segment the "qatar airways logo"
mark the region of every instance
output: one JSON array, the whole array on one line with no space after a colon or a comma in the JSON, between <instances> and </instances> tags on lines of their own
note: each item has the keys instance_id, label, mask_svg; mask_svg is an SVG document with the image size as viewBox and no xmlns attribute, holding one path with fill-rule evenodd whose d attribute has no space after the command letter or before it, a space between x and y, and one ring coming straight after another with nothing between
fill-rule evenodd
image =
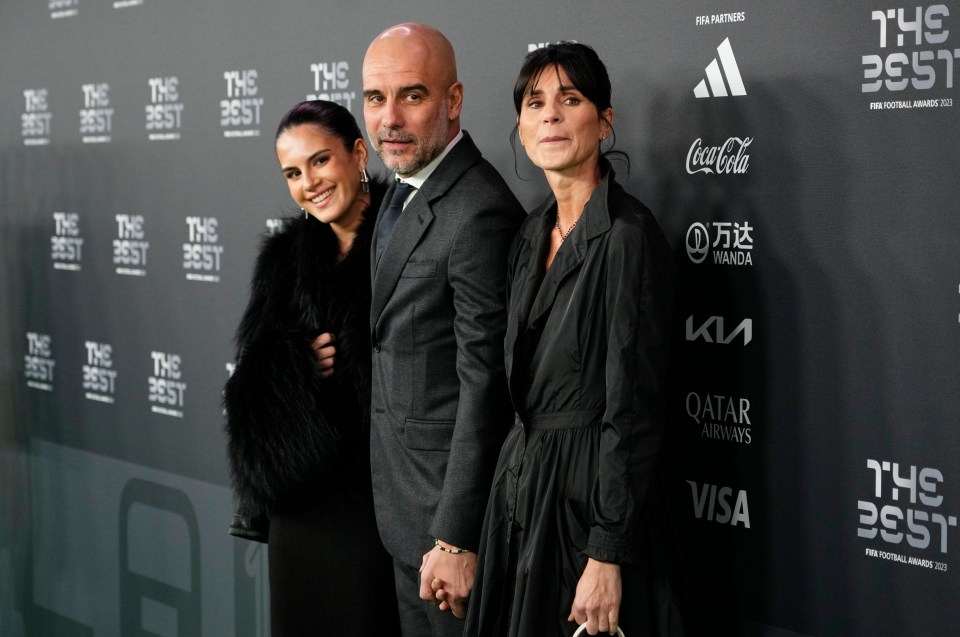
<instances>
[{"instance_id":1,"label":"qatar airways logo","mask_svg":"<svg viewBox=\"0 0 960 637\"><path fill-rule=\"evenodd\" d=\"M52 350L52 340L49 335L35 332L26 332L28 348L24 360L24 373L28 387L51 392L53 388L55 362Z\"/></svg>"},{"instance_id":2,"label":"qatar airways logo","mask_svg":"<svg viewBox=\"0 0 960 637\"><path fill-rule=\"evenodd\" d=\"M256 137L260 136L261 114L264 103L264 98L259 96L258 80L259 76L256 69L224 71L223 76L227 86L227 98L220 101L220 124L225 138Z\"/></svg>"},{"instance_id":3,"label":"qatar airways logo","mask_svg":"<svg viewBox=\"0 0 960 637\"><path fill-rule=\"evenodd\" d=\"M751 401L747 398L710 394L701 394L697 392L689 392L685 399L685 408L687 414L701 430L701 438L720 440L747 445L752 443L752 424L750 416Z\"/></svg>"},{"instance_id":4,"label":"qatar airways logo","mask_svg":"<svg viewBox=\"0 0 960 637\"><path fill-rule=\"evenodd\" d=\"M690 147L686 159L686 170L690 175L699 173L720 175L725 174L747 174L750 156L746 151L753 141L752 137L730 137L722 144L718 146L705 146L701 138L697 138Z\"/></svg>"},{"instance_id":5,"label":"qatar airways logo","mask_svg":"<svg viewBox=\"0 0 960 637\"><path fill-rule=\"evenodd\" d=\"M349 64L345 60L335 62L324 62L311 64L310 69L313 76L313 93L306 96L306 100L323 100L332 101L340 104L350 111L356 98L356 92L348 90L350 86L349 71Z\"/></svg>"},{"instance_id":6,"label":"qatar airways logo","mask_svg":"<svg viewBox=\"0 0 960 637\"><path fill-rule=\"evenodd\" d=\"M51 260L55 269L62 270L81 271L81 264L82 250L84 239L80 236L79 217L78 213L54 212L53 216L55 223L55 233L51 238Z\"/></svg>"},{"instance_id":7,"label":"qatar airways logo","mask_svg":"<svg viewBox=\"0 0 960 637\"><path fill-rule=\"evenodd\" d=\"M28 89L23 91L25 103L24 111L21 115L21 129L24 145L30 146L35 145L48 145L50 141L50 125L52 117L48 100L48 90L44 88Z\"/></svg>"}]
</instances>

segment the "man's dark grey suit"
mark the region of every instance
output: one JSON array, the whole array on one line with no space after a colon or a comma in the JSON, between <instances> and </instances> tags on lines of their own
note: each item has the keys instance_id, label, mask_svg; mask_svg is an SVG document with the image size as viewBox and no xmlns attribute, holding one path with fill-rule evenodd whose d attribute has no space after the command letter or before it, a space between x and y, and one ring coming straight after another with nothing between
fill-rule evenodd
<instances>
[{"instance_id":1,"label":"man's dark grey suit","mask_svg":"<svg viewBox=\"0 0 960 637\"><path fill-rule=\"evenodd\" d=\"M473 551L477 548L492 475L501 445L514 420L504 373L503 342L506 320L506 258L512 239L524 217L522 208L497 171L487 162L466 132L407 204L377 265L375 245L371 251L372 295L371 318L372 357L371 462L377 520L383 542L394 559L416 570L436 538ZM392 188L385 197L373 234L392 195Z\"/></svg>"}]
</instances>

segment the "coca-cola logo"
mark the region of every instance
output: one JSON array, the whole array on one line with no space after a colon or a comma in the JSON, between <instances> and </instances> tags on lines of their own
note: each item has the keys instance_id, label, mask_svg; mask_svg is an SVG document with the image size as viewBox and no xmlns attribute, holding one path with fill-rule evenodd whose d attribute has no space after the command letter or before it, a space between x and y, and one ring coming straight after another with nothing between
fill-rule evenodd
<instances>
[{"instance_id":1,"label":"coca-cola logo","mask_svg":"<svg viewBox=\"0 0 960 637\"><path fill-rule=\"evenodd\" d=\"M748 169L750 155L746 154L746 150L752 142L753 138L730 137L721 146L704 146L701 138L696 139L690 147L686 160L686 169L689 174L703 173L710 174L745 174Z\"/></svg>"}]
</instances>

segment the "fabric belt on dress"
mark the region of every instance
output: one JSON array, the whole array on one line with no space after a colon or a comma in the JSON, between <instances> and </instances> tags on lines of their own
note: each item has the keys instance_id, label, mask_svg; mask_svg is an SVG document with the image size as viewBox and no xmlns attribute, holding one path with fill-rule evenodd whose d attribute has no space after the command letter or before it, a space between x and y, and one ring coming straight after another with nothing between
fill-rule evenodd
<instances>
[{"instance_id":1,"label":"fabric belt on dress","mask_svg":"<svg viewBox=\"0 0 960 637\"><path fill-rule=\"evenodd\" d=\"M532 430L574 429L601 425L604 409L595 409L593 410L581 410L546 413L520 418L525 427Z\"/></svg>"}]
</instances>

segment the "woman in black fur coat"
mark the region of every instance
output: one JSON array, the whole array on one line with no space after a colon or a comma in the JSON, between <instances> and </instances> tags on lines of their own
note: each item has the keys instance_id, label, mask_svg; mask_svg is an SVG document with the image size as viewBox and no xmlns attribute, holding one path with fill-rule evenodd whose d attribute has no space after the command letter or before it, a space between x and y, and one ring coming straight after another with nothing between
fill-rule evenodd
<instances>
[{"instance_id":1,"label":"woman in black fur coat","mask_svg":"<svg viewBox=\"0 0 960 637\"><path fill-rule=\"evenodd\" d=\"M293 635L399 635L391 562L381 543L374 518L369 463L369 377L370 237L385 186L366 177L367 150L353 115L333 102L311 101L298 104L281 119L276 138L276 153L293 199L304 211L303 217L290 219L282 231L265 239L255 267L250 300L237 333L237 365L225 388L229 458L238 507L230 533L268 543L272 635L278 637ZM336 367L331 353L335 339Z\"/></svg>"}]
</instances>

